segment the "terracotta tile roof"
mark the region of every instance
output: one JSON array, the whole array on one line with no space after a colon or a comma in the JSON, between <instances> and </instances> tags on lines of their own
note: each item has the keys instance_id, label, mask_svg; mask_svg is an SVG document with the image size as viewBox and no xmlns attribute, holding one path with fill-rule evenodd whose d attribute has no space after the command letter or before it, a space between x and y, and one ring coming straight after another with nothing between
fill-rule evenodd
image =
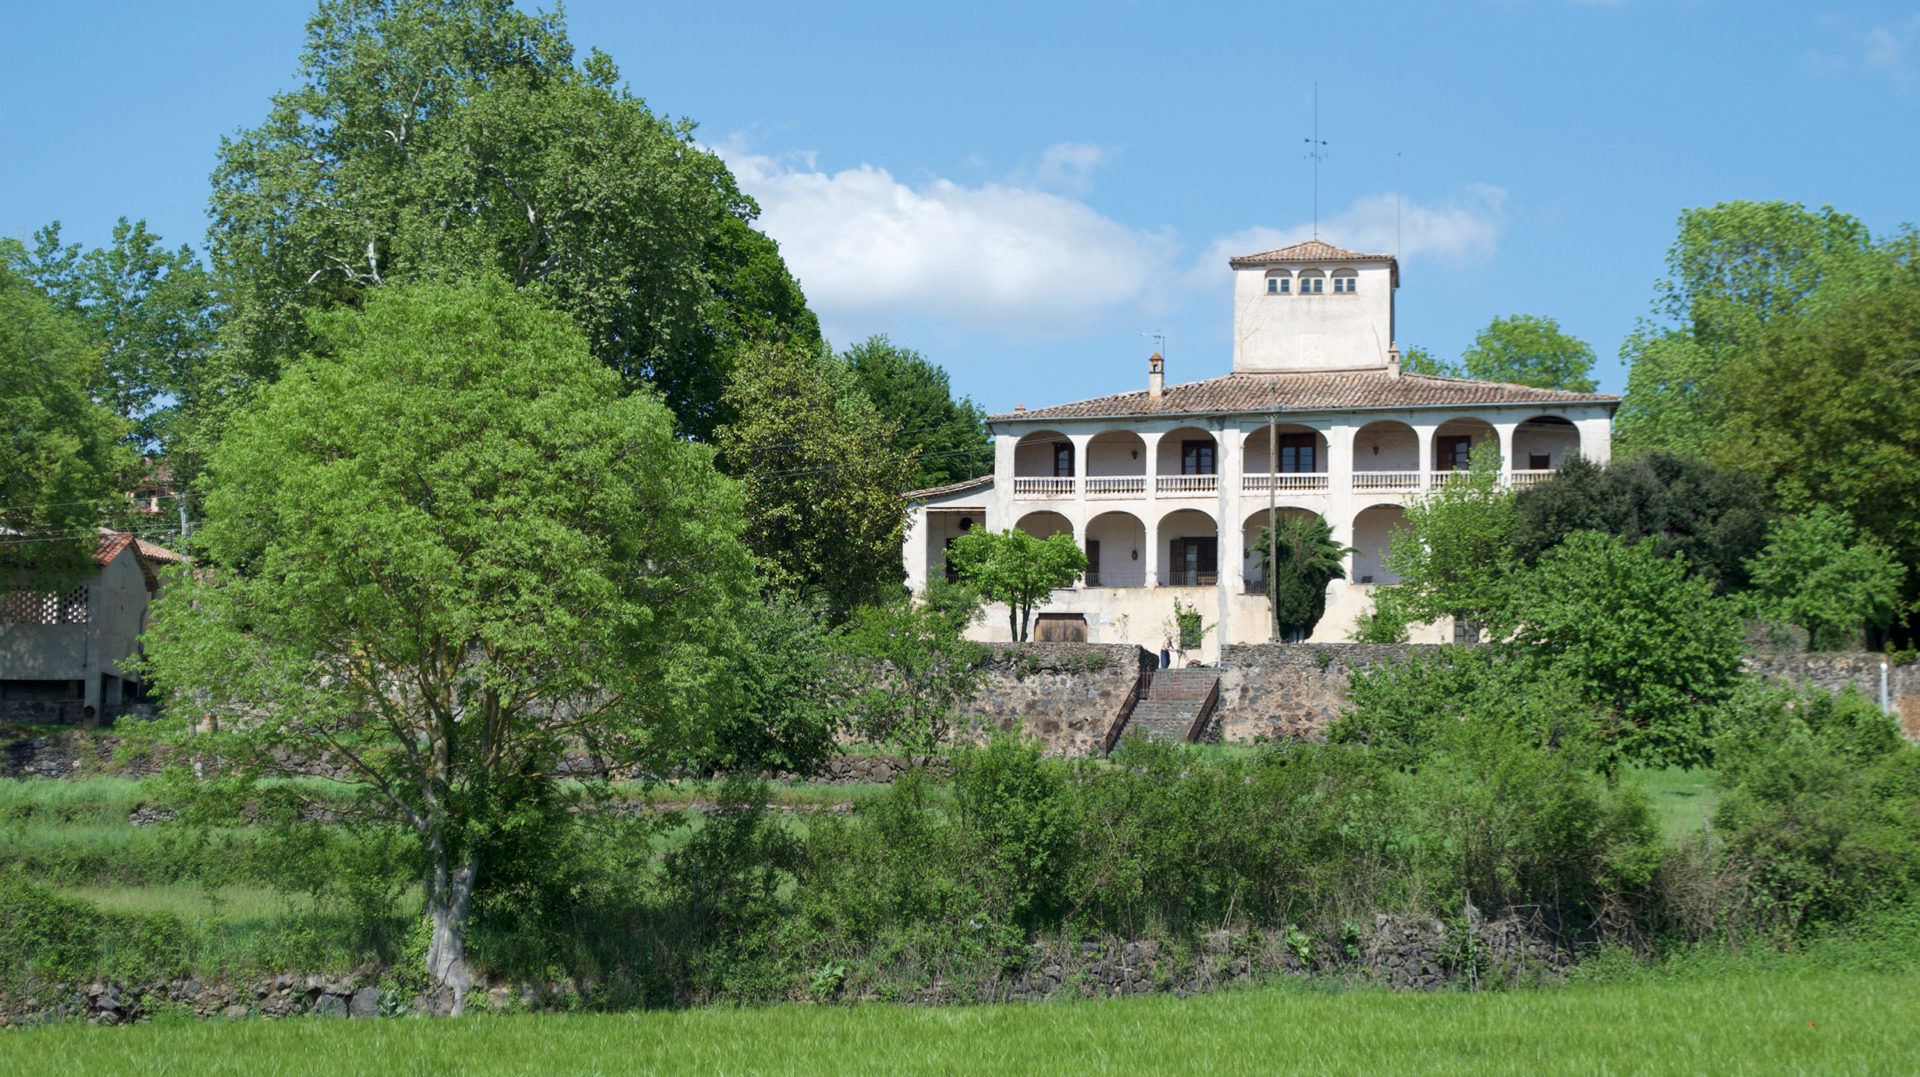
<instances>
[{"instance_id":1,"label":"terracotta tile roof","mask_svg":"<svg viewBox=\"0 0 1920 1077\"><path fill-rule=\"evenodd\" d=\"M1521 385L1406 373L1396 378L1381 370L1266 374L1238 373L1203 381L1166 386L1162 400L1152 401L1145 389L1039 409L989 415L989 421L1200 415L1230 413L1261 414L1273 407L1276 387L1279 406L1287 412L1306 412L1492 405L1618 403L1618 396L1535 388Z\"/></svg>"},{"instance_id":2,"label":"terracotta tile roof","mask_svg":"<svg viewBox=\"0 0 1920 1077\"><path fill-rule=\"evenodd\" d=\"M184 563L186 559L183 555L142 539L138 539L137 544L142 556L152 561L170 564Z\"/></svg>"},{"instance_id":3,"label":"terracotta tile roof","mask_svg":"<svg viewBox=\"0 0 1920 1077\"><path fill-rule=\"evenodd\" d=\"M1244 268L1262 265L1290 262L1362 261L1395 261L1392 254L1355 252L1336 247L1318 240L1310 240L1273 250L1231 258L1228 263L1235 268Z\"/></svg>"},{"instance_id":4,"label":"terracotta tile roof","mask_svg":"<svg viewBox=\"0 0 1920 1077\"><path fill-rule=\"evenodd\" d=\"M990 474L942 486L911 491L902 496L909 500L919 501L978 488L990 487L994 481L994 476Z\"/></svg>"},{"instance_id":5,"label":"terracotta tile roof","mask_svg":"<svg viewBox=\"0 0 1920 1077\"><path fill-rule=\"evenodd\" d=\"M127 533L102 530L97 539L93 555L93 559L97 565L104 568L112 562L119 554L136 541L133 535Z\"/></svg>"}]
</instances>

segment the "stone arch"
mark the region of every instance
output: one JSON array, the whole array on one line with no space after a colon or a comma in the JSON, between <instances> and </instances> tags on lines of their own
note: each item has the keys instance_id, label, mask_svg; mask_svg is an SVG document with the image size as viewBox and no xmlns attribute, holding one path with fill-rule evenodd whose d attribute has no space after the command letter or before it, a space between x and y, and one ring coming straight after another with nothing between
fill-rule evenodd
<instances>
[{"instance_id":1,"label":"stone arch","mask_svg":"<svg viewBox=\"0 0 1920 1077\"><path fill-rule=\"evenodd\" d=\"M1430 464L1438 485L1444 473L1466 468L1472 452L1477 450L1484 444L1490 443L1504 456L1505 449L1496 428L1489 420L1476 416L1457 416L1445 420L1434 431Z\"/></svg>"},{"instance_id":2,"label":"stone arch","mask_svg":"<svg viewBox=\"0 0 1920 1077\"><path fill-rule=\"evenodd\" d=\"M1074 535L1074 529L1071 521L1063 514L1048 510L1041 510L1027 513L1019 518L1016 524L1017 528L1037 538L1045 539L1057 534Z\"/></svg>"},{"instance_id":3,"label":"stone arch","mask_svg":"<svg viewBox=\"0 0 1920 1077\"><path fill-rule=\"evenodd\" d=\"M1394 532L1405 525L1406 518L1404 506L1390 503L1378 503L1362 509L1355 515L1350 543L1357 551L1353 554L1349 580L1357 584L1381 584L1396 583L1400 580L1386 568L1385 557Z\"/></svg>"},{"instance_id":4,"label":"stone arch","mask_svg":"<svg viewBox=\"0 0 1920 1077\"><path fill-rule=\"evenodd\" d=\"M1132 513L1121 511L1108 511L1094 516L1086 525L1085 536L1089 565L1086 580L1088 586L1111 587L1143 587L1146 582L1147 534L1143 521Z\"/></svg>"},{"instance_id":5,"label":"stone arch","mask_svg":"<svg viewBox=\"0 0 1920 1077\"><path fill-rule=\"evenodd\" d=\"M1217 583L1219 570L1218 549L1219 538L1217 522L1211 514L1197 509L1176 509L1163 515L1155 531L1155 541L1159 543L1160 584L1164 586L1212 586Z\"/></svg>"},{"instance_id":6,"label":"stone arch","mask_svg":"<svg viewBox=\"0 0 1920 1077\"><path fill-rule=\"evenodd\" d=\"M1078 473L1079 468L1070 439L1063 433L1053 430L1042 430L1023 435L1016 444L1014 452L1015 476L1019 478L1067 477L1057 475L1058 447L1064 446L1067 459L1071 465L1068 476Z\"/></svg>"},{"instance_id":7,"label":"stone arch","mask_svg":"<svg viewBox=\"0 0 1920 1077\"><path fill-rule=\"evenodd\" d=\"M1514 429L1512 449L1513 471L1536 473L1555 470L1563 466L1568 458L1582 452L1579 428L1570 420L1558 415L1542 414L1525 419Z\"/></svg>"},{"instance_id":8,"label":"stone arch","mask_svg":"<svg viewBox=\"0 0 1920 1077\"><path fill-rule=\"evenodd\" d=\"M1218 489L1217 479L1221 470L1220 445L1214 433L1201 427L1187 426L1170 431L1160 437L1155 462L1158 494L1174 496L1185 495L1190 496L1209 495Z\"/></svg>"},{"instance_id":9,"label":"stone arch","mask_svg":"<svg viewBox=\"0 0 1920 1077\"><path fill-rule=\"evenodd\" d=\"M1268 511L1264 506L1246 515L1242 528L1243 576L1248 594L1264 594L1265 580L1261 570L1263 547L1261 537L1267 525ZM1282 503L1276 507L1274 514L1281 522L1291 517L1322 518L1322 514L1308 508Z\"/></svg>"},{"instance_id":10,"label":"stone arch","mask_svg":"<svg viewBox=\"0 0 1920 1077\"><path fill-rule=\"evenodd\" d=\"M1376 420L1361 427L1354 435L1352 458L1354 491L1360 493L1418 490L1422 468L1419 435L1410 424L1394 420Z\"/></svg>"},{"instance_id":11,"label":"stone arch","mask_svg":"<svg viewBox=\"0 0 1920 1077\"><path fill-rule=\"evenodd\" d=\"M1149 454L1146 441L1133 430L1121 428L1103 431L1091 438L1088 444L1083 472L1087 477L1087 492L1089 497L1145 496L1145 478L1149 470Z\"/></svg>"},{"instance_id":12,"label":"stone arch","mask_svg":"<svg viewBox=\"0 0 1920 1077\"><path fill-rule=\"evenodd\" d=\"M1276 470L1280 473L1278 489L1284 494L1289 491L1301 492L1324 490L1324 477L1329 469L1330 444L1324 432L1314 427L1298 423L1282 422L1276 425L1280 452ZM1248 431L1243 440L1242 469L1245 480L1244 489L1249 492L1266 491L1270 462L1268 439L1269 427L1263 424ZM1305 480L1302 476L1322 476L1318 481Z\"/></svg>"}]
</instances>

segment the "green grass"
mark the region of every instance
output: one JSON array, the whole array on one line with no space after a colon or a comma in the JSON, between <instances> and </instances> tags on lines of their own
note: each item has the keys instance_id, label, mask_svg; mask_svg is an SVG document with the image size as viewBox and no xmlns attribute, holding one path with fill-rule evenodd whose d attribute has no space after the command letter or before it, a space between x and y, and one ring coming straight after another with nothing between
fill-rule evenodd
<instances>
[{"instance_id":1,"label":"green grass","mask_svg":"<svg viewBox=\"0 0 1920 1077\"><path fill-rule=\"evenodd\" d=\"M925 1009L885 1005L701 1010L614 1015L371 1021L197 1022L184 1019L119 1029L68 1026L0 1033L0 1073L135 1072L163 1074L514 1073L1151 1073L1694 1074L1902 1073L1920 1056L1920 979L1810 971L1787 975L1746 975L1475 995L1325 994L1277 988L1180 1000L1165 997L1088 1003Z\"/></svg>"},{"instance_id":2,"label":"green grass","mask_svg":"<svg viewBox=\"0 0 1920 1077\"><path fill-rule=\"evenodd\" d=\"M1675 839L1700 831L1717 804L1720 792L1713 786L1714 776L1712 770L1671 767L1663 769L1638 769L1634 771L1666 836Z\"/></svg>"}]
</instances>

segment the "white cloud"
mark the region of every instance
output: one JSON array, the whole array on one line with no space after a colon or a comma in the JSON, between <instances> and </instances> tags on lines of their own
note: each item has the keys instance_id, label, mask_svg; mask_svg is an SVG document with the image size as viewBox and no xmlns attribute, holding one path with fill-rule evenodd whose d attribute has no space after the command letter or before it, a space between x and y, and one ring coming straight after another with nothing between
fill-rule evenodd
<instances>
[{"instance_id":1,"label":"white cloud","mask_svg":"<svg viewBox=\"0 0 1920 1077\"><path fill-rule=\"evenodd\" d=\"M1091 185L1091 172L1098 165L1111 158L1112 151L1092 143L1062 142L1048 147L1043 153L1041 163L1034 175L1035 182L1040 186L1065 190L1077 193L1086 191Z\"/></svg>"},{"instance_id":2,"label":"white cloud","mask_svg":"<svg viewBox=\"0 0 1920 1077\"><path fill-rule=\"evenodd\" d=\"M1034 337L1070 333L1139 298L1171 256L1170 240L1116 223L1081 201L1019 182L966 186L943 178L911 186L871 163L829 174L804 155L767 156L750 153L736 144L717 148L741 185L763 208L758 226L776 240L811 303L829 325L880 322L903 315L933 318L968 329ZM1100 147L1069 143L1046 150L1037 178L1070 188L1107 155Z\"/></svg>"},{"instance_id":3,"label":"white cloud","mask_svg":"<svg viewBox=\"0 0 1920 1077\"><path fill-rule=\"evenodd\" d=\"M1826 76L1841 74L1855 68L1885 77L1897 91L1904 92L1912 86L1915 74L1912 58L1913 49L1920 41L1920 14L1904 20L1871 28L1862 33L1847 32L1848 41L1840 52L1811 51L1802 57L1803 67L1816 74ZM1845 24L1836 17L1820 19L1823 25L1845 30Z\"/></svg>"},{"instance_id":4,"label":"white cloud","mask_svg":"<svg viewBox=\"0 0 1920 1077\"><path fill-rule=\"evenodd\" d=\"M1396 198L1390 194L1361 198L1319 224L1320 239L1348 250L1391 253L1397 250L1402 262L1419 261L1465 262L1486 259L1494 253L1504 228L1506 191L1489 185L1475 184L1444 205L1432 206L1402 201L1396 228ZM1286 246L1312 238L1315 230L1309 222L1284 228L1257 226L1218 238L1190 267L1185 277L1190 285L1201 287L1216 285L1227 271L1228 258Z\"/></svg>"}]
</instances>

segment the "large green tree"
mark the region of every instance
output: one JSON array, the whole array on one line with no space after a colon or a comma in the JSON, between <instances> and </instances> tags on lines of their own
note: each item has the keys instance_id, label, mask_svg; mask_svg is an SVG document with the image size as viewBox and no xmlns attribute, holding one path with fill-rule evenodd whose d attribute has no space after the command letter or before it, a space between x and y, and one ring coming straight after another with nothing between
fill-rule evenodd
<instances>
[{"instance_id":1,"label":"large green tree","mask_svg":"<svg viewBox=\"0 0 1920 1077\"><path fill-rule=\"evenodd\" d=\"M1291 514L1262 529L1255 546L1271 605L1275 638L1297 643L1309 637L1326 612L1328 583L1335 579L1345 579L1344 558L1354 550L1334 541L1331 524L1320 516ZM1269 562L1277 554L1278 567Z\"/></svg>"},{"instance_id":2,"label":"large green tree","mask_svg":"<svg viewBox=\"0 0 1920 1077\"><path fill-rule=\"evenodd\" d=\"M79 244L63 245L57 220L34 234L32 248L14 247L17 270L44 291L57 308L73 319L100 355L102 382L99 388L100 401L127 421L126 443L143 453L164 453L173 438L176 417L200 398L199 378L214 341L216 302L210 276L189 246L168 250L143 222L122 218L115 224L110 245L85 251Z\"/></svg>"},{"instance_id":3,"label":"large green tree","mask_svg":"<svg viewBox=\"0 0 1920 1077\"><path fill-rule=\"evenodd\" d=\"M219 396L198 409L205 444L237 402L314 344L305 312L361 303L372 289L409 280L490 270L572 315L595 356L633 384L652 382L689 432L704 437L716 423L726 363L746 339L770 335L815 340L818 330L770 242L742 226L757 214L717 157L694 144L690 124L660 119L622 85L613 61L596 51L578 63L559 16L520 13L509 0L323 0L308 27L296 89L276 95L265 122L222 142L213 181L210 240L214 267L230 309L220 351Z\"/></svg>"},{"instance_id":4,"label":"large green tree","mask_svg":"<svg viewBox=\"0 0 1920 1077\"><path fill-rule=\"evenodd\" d=\"M933 487L986 474L992 469L992 444L984 423L984 410L969 398L954 399L948 373L914 350L895 346L885 335L876 335L840 354L858 386L868 395L881 415L898 425L897 446L917 453L918 469L914 482L917 488Z\"/></svg>"},{"instance_id":5,"label":"large green tree","mask_svg":"<svg viewBox=\"0 0 1920 1077\"><path fill-rule=\"evenodd\" d=\"M741 481L745 494L748 545L761 557L772 584L810 600L824 602L840 618L861 604L888 600L904 580L901 551L908 506L901 496L913 482L915 455L895 448L896 426L877 412L840 363L820 349L791 343L756 345L737 358L724 400L737 419L718 430L722 468Z\"/></svg>"},{"instance_id":6,"label":"large green tree","mask_svg":"<svg viewBox=\"0 0 1920 1077\"><path fill-rule=\"evenodd\" d=\"M1860 220L1826 206L1815 212L1795 203L1737 201L1682 211L1677 235L1667 254L1667 276L1656 284L1652 313L1624 343L1621 358L1629 364L1628 385L1614 429L1618 448L1628 454L1660 449L1697 455L1710 447L1720 426L1711 407L1714 397L1728 386L1722 374L1732 356L1765 348L1775 333L1859 287L1885 258Z\"/></svg>"},{"instance_id":7,"label":"large green tree","mask_svg":"<svg viewBox=\"0 0 1920 1077\"><path fill-rule=\"evenodd\" d=\"M1508 317L1497 317L1476 335L1473 345L1463 353L1461 366L1467 377L1477 380L1513 383L1544 388L1592 393L1597 387L1590 373L1596 356L1589 344L1561 330L1556 318L1519 314Z\"/></svg>"},{"instance_id":8,"label":"large green tree","mask_svg":"<svg viewBox=\"0 0 1920 1077\"><path fill-rule=\"evenodd\" d=\"M1762 478L1777 506L1789 512L1804 512L1816 505L1829 505L1890 550L1901 565L1920 566L1920 261L1910 257L1814 317L1800 320L1768 347L1743 354L1729 364L1726 385L1717 402L1718 439L1713 454L1719 461L1752 470ZM1901 615L1910 639L1920 607L1920 575L1908 574Z\"/></svg>"},{"instance_id":9,"label":"large green tree","mask_svg":"<svg viewBox=\"0 0 1920 1077\"><path fill-rule=\"evenodd\" d=\"M0 570L18 582L56 583L79 569L92 547L96 528L116 494L117 481L131 463L130 455L115 444L125 424L94 399L93 391L102 378L96 354L82 328L9 267L12 258L0 259L0 416L4 416L4 436L0 438ZM11 240L0 240L14 255L20 250Z\"/></svg>"},{"instance_id":10,"label":"large green tree","mask_svg":"<svg viewBox=\"0 0 1920 1077\"><path fill-rule=\"evenodd\" d=\"M1746 562L1762 548L1768 516L1765 485L1749 473L1718 467L1702 459L1655 451L1641 456L1610 461L1604 468L1576 456L1552 478L1516 495L1515 547L1522 558L1533 564L1577 530L1596 530L1634 541L1651 538L1661 556L1679 556L1723 592L1744 588L1747 581Z\"/></svg>"},{"instance_id":11,"label":"large green tree","mask_svg":"<svg viewBox=\"0 0 1920 1077\"><path fill-rule=\"evenodd\" d=\"M1900 608L1902 588L1908 569L1872 536L1858 537L1852 522L1841 513L1820 504L1804 514L1784 517L1769 528L1767 545L1749 564L1754 586L1754 607L1762 616L1806 629L1809 650L1846 649L1865 625L1884 631Z\"/></svg>"},{"instance_id":12,"label":"large green tree","mask_svg":"<svg viewBox=\"0 0 1920 1077\"><path fill-rule=\"evenodd\" d=\"M733 692L729 670L750 575L735 485L714 473L708 451L675 435L670 414L651 393L626 394L567 317L493 279L474 285L431 283L376 290L363 309L315 318L316 356L296 364L237 419L210 459L207 524L194 536L203 571L176 581L159 599L146 645L179 743L242 779L279 775L284 757L330 758L364 789L363 808L414 832L424 856L424 911L433 923L426 971L460 999L469 982L464 929L491 850L516 831L575 825L567 804L583 787L560 779L565 751L658 769L677 756Z\"/></svg>"},{"instance_id":13,"label":"large green tree","mask_svg":"<svg viewBox=\"0 0 1920 1077\"><path fill-rule=\"evenodd\" d=\"M1002 602L1008 606L1010 637L1015 642L1027 641L1034 607L1045 603L1054 590L1071 585L1087 568L1087 556L1070 534L1055 534L1043 540L1017 528L996 533L977 527L955 539L947 554L949 563L954 565L962 581L987 600Z\"/></svg>"}]
</instances>

